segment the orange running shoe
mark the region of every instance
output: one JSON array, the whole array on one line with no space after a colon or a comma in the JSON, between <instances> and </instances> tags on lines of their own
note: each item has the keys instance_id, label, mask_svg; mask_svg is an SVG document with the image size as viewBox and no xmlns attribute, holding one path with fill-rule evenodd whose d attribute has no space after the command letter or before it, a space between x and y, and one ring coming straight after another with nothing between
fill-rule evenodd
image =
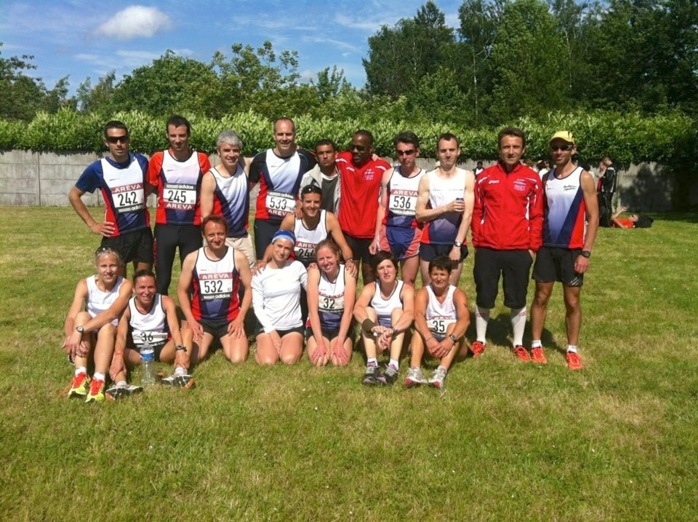
<instances>
[{"instance_id":1,"label":"orange running shoe","mask_svg":"<svg viewBox=\"0 0 698 522\"><path fill-rule=\"evenodd\" d=\"M89 388L90 384L90 378L85 372L81 372L74 376L71 382L69 391L67 392L68 397L85 397L88 393Z\"/></svg>"},{"instance_id":2,"label":"orange running shoe","mask_svg":"<svg viewBox=\"0 0 698 522\"><path fill-rule=\"evenodd\" d=\"M475 341L470 347L470 351L472 352L474 358L475 357L479 357L485 350L485 344L479 341Z\"/></svg>"},{"instance_id":3,"label":"orange running shoe","mask_svg":"<svg viewBox=\"0 0 698 522\"><path fill-rule=\"evenodd\" d=\"M573 370L581 370L583 367L582 361L578 353L574 352L567 352L566 357L568 369Z\"/></svg>"},{"instance_id":4,"label":"orange running shoe","mask_svg":"<svg viewBox=\"0 0 698 522\"><path fill-rule=\"evenodd\" d=\"M543 348L541 347L531 348L531 357L533 362L537 364L547 364L547 360L544 354Z\"/></svg>"},{"instance_id":5,"label":"orange running shoe","mask_svg":"<svg viewBox=\"0 0 698 522\"><path fill-rule=\"evenodd\" d=\"M518 345L514 347L513 352L521 361L530 362L531 358L526 348L521 345Z\"/></svg>"}]
</instances>

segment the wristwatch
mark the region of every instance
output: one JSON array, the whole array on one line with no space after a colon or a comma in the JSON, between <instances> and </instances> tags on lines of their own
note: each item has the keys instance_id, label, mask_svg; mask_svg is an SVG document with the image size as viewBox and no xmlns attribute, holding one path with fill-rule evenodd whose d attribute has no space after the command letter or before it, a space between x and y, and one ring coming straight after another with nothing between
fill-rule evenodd
<instances>
[{"instance_id":1,"label":"wristwatch","mask_svg":"<svg viewBox=\"0 0 698 522\"><path fill-rule=\"evenodd\" d=\"M449 334L449 339L455 344L457 342L458 338L453 334Z\"/></svg>"},{"instance_id":2,"label":"wristwatch","mask_svg":"<svg viewBox=\"0 0 698 522\"><path fill-rule=\"evenodd\" d=\"M460 248L462 246L462 242L458 241L454 241L454 246Z\"/></svg>"},{"instance_id":3,"label":"wristwatch","mask_svg":"<svg viewBox=\"0 0 698 522\"><path fill-rule=\"evenodd\" d=\"M82 326L79 326L75 327L75 329L78 333L83 334L84 332L84 327Z\"/></svg>"},{"instance_id":4,"label":"wristwatch","mask_svg":"<svg viewBox=\"0 0 698 522\"><path fill-rule=\"evenodd\" d=\"M589 258L591 257L591 252L587 250L582 250L581 253L582 256L588 259Z\"/></svg>"},{"instance_id":5,"label":"wristwatch","mask_svg":"<svg viewBox=\"0 0 698 522\"><path fill-rule=\"evenodd\" d=\"M183 345L176 345L176 351L187 351L186 347Z\"/></svg>"}]
</instances>

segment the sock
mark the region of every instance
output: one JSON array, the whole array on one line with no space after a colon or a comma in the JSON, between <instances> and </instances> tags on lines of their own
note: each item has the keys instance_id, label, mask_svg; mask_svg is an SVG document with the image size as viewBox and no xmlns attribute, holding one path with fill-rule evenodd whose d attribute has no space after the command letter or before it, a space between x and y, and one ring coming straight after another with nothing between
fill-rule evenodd
<instances>
[{"instance_id":1,"label":"sock","mask_svg":"<svg viewBox=\"0 0 698 522\"><path fill-rule=\"evenodd\" d=\"M397 359L393 359L391 358L389 362L389 365L391 365L398 369L399 369L399 362Z\"/></svg>"},{"instance_id":2,"label":"sock","mask_svg":"<svg viewBox=\"0 0 698 522\"><path fill-rule=\"evenodd\" d=\"M377 358L373 357L369 357L368 359L367 357L367 366L377 366Z\"/></svg>"},{"instance_id":3,"label":"sock","mask_svg":"<svg viewBox=\"0 0 698 522\"><path fill-rule=\"evenodd\" d=\"M186 374L186 370L182 367L177 367L176 369L175 367L174 374L176 376L182 376Z\"/></svg>"},{"instance_id":4,"label":"sock","mask_svg":"<svg viewBox=\"0 0 698 522\"><path fill-rule=\"evenodd\" d=\"M523 337L525 329L527 313L526 312L526 307L524 307L516 310L512 309L511 312L511 321L513 332L513 343L515 347L523 344Z\"/></svg>"},{"instance_id":5,"label":"sock","mask_svg":"<svg viewBox=\"0 0 698 522\"><path fill-rule=\"evenodd\" d=\"M123 388L128 386L127 382L125 380L121 380L117 382L116 385L117 388Z\"/></svg>"},{"instance_id":6,"label":"sock","mask_svg":"<svg viewBox=\"0 0 698 522\"><path fill-rule=\"evenodd\" d=\"M104 381L105 379L105 374L100 372L95 372L93 375L93 379L95 380L99 380Z\"/></svg>"},{"instance_id":7,"label":"sock","mask_svg":"<svg viewBox=\"0 0 698 522\"><path fill-rule=\"evenodd\" d=\"M487 327L490 315L490 310L488 309L477 306L475 311L476 333L476 340L486 344L486 337Z\"/></svg>"},{"instance_id":8,"label":"sock","mask_svg":"<svg viewBox=\"0 0 698 522\"><path fill-rule=\"evenodd\" d=\"M439 368L444 370L443 371L447 373L448 372L448 368L444 367L443 365L439 365L438 369Z\"/></svg>"},{"instance_id":9,"label":"sock","mask_svg":"<svg viewBox=\"0 0 698 522\"><path fill-rule=\"evenodd\" d=\"M542 348L542 342L539 340L533 340L531 345L531 349L538 348Z\"/></svg>"},{"instance_id":10,"label":"sock","mask_svg":"<svg viewBox=\"0 0 698 522\"><path fill-rule=\"evenodd\" d=\"M87 373L87 371L86 367L76 367L74 375L77 376L81 373Z\"/></svg>"},{"instance_id":11,"label":"sock","mask_svg":"<svg viewBox=\"0 0 698 522\"><path fill-rule=\"evenodd\" d=\"M575 345L568 345L567 350L567 352L577 353L577 346Z\"/></svg>"}]
</instances>

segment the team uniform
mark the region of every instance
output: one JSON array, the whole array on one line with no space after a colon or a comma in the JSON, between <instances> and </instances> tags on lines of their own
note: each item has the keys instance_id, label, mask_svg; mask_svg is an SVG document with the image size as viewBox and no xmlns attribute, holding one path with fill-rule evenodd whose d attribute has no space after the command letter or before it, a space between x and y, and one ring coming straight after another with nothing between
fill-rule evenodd
<instances>
[{"instance_id":1,"label":"team uniform","mask_svg":"<svg viewBox=\"0 0 698 522\"><path fill-rule=\"evenodd\" d=\"M230 176L223 176L214 166L210 171L216 183L214 194L213 214L223 216L228 226L228 236L226 244L243 252L252 266L256 263L254 248L248 231L250 200L247 177L242 166L238 165L234 174Z\"/></svg>"},{"instance_id":2,"label":"team uniform","mask_svg":"<svg viewBox=\"0 0 698 522\"><path fill-rule=\"evenodd\" d=\"M289 213L294 212L296 205L296 196L300 188L301 181L305 173L313 168L316 164L315 158L306 150L299 149L287 158L282 158L276 155L271 148L256 155L250 164L249 181L253 183L259 183L259 189L256 204L254 229L255 241L255 248L258 255L263 255L273 236L278 230L282 220Z\"/></svg>"},{"instance_id":3,"label":"team uniform","mask_svg":"<svg viewBox=\"0 0 698 522\"><path fill-rule=\"evenodd\" d=\"M236 319L240 310L239 289L240 279L235 262L234 249L228 246L224 256L219 260L211 260L206 255L204 246L198 252L192 276L191 291L191 310L194 317L202 326L204 331L218 338L225 336L230 322Z\"/></svg>"},{"instance_id":4,"label":"team uniform","mask_svg":"<svg viewBox=\"0 0 698 522\"><path fill-rule=\"evenodd\" d=\"M419 248L422 236L422 229L415 217L419 183L425 172L422 168L413 176L407 177L401 174L400 166L394 168L387 187L388 204L384 218L380 235L380 249L392 252L396 259L403 260L419 255Z\"/></svg>"},{"instance_id":5,"label":"team uniform","mask_svg":"<svg viewBox=\"0 0 698 522\"><path fill-rule=\"evenodd\" d=\"M209 160L205 153L193 151L190 157L184 161L177 161L168 150L157 152L152 156L148 170L148 182L156 188L158 196L155 233L156 266L158 293L167 296L170 283L175 251L179 246L180 262L189 254L202 246L201 230L200 191L203 174L211 169Z\"/></svg>"},{"instance_id":6,"label":"team uniform","mask_svg":"<svg viewBox=\"0 0 698 522\"><path fill-rule=\"evenodd\" d=\"M399 279L394 290L388 298L384 298L381 294L378 282L375 283L375 292L368 305L375 310L377 317L377 321L380 326L388 327L392 327L392 311L395 309L403 309L403 304L401 294L404 284L405 283Z\"/></svg>"},{"instance_id":7,"label":"team uniform","mask_svg":"<svg viewBox=\"0 0 698 522\"><path fill-rule=\"evenodd\" d=\"M517 165L508 175L501 164L497 163L483 171L477 178L475 184L475 200L471 225L473 244L476 248L474 271L477 306L489 309L494 307L500 274L502 273L506 307L518 309L525 307L529 273L532 261L529 251L537 252L542 244L543 202L541 180L537 173L525 165Z\"/></svg>"},{"instance_id":8,"label":"team uniform","mask_svg":"<svg viewBox=\"0 0 698 522\"><path fill-rule=\"evenodd\" d=\"M266 266L264 270L254 275L252 279L253 301L253 307L259 323L256 334L269 333L276 330L280 337L294 331L304 334L300 300L301 288L307 289L307 272L303 264L298 261L289 261L283 268L279 269Z\"/></svg>"},{"instance_id":9,"label":"team uniform","mask_svg":"<svg viewBox=\"0 0 698 522\"><path fill-rule=\"evenodd\" d=\"M337 337L340 329L342 318L344 314L344 298L346 278L344 264L339 264L339 272L336 281L331 282L325 273L321 272L318 288L318 309L321 329L324 337L331 339ZM308 327L306 330L306 338L312 337L312 328Z\"/></svg>"},{"instance_id":10,"label":"team uniform","mask_svg":"<svg viewBox=\"0 0 698 522\"><path fill-rule=\"evenodd\" d=\"M143 155L130 153L128 162L118 163L111 158L104 158L93 163L84 170L74 187L81 191L92 193L99 188L105 207L105 221L114 223L114 231L111 237L103 238L101 246L116 250L126 264L132 261L153 264L153 239L150 227L150 218L146 203L145 188L148 161Z\"/></svg>"},{"instance_id":11,"label":"team uniform","mask_svg":"<svg viewBox=\"0 0 698 522\"><path fill-rule=\"evenodd\" d=\"M294 248L295 259L299 261L306 267L311 263L315 261L315 253L317 244L324 240L328 237L328 233L326 221L327 217L327 211L321 210L318 225L313 229L308 229L301 218L295 218L294 231L296 242Z\"/></svg>"},{"instance_id":12,"label":"team uniform","mask_svg":"<svg viewBox=\"0 0 698 522\"><path fill-rule=\"evenodd\" d=\"M125 280L122 276L118 276L117 280L113 288L109 291L104 291L100 290L96 283L96 276L91 276L86 279L88 293L88 297L86 303L86 310L92 318L109 309L112 304L116 301L119 296L120 289ZM118 326L118 318L111 322L114 326Z\"/></svg>"},{"instance_id":13,"label":"team uniform","mask_svg":"<svg viewBox=\"0 0 698 522\"><path fill-rule=\"evenodd\" d=\"M130 313L129 326L129 333L132 343L136 350L140 353L143 347L148 346L154 349L156 360L160 360L160 352L170 338L170 334L161 294L156 294L151 309L148 313L144 314L139 311L136 305L135 296L130 299L128 305Z\"/></svg>"},{"instance_id":14,"label":"team uniform","mask_svg":"<svg viewBox=\"0 0 698 522\"><path fill-rule=\"evenodd\" d=\"M335 166L335 175L329 176L323 173L317 164L312 170L306 173L303 177L300 185L301 189L306 186L311 185L319 186L322 191L322 203L321 208L327 211L332 212L337 215L339 210L339 205L341 197L341 188L339 172ZM299 194L298 198L301 199Z\"/></svg>"},{"instance_id":15,"label":"team uniform","mask_svg":"<svg viewBox=\"0 0 698 522\"><path fill-rule=\"evenodd\" d=\"M453 247L463 218L463 212L448 212L425 224L421 238L420 253L421 260L430 261L439 256L448 255ZM429 204L432 209L448 204L459 198L464 198L466 182L466 173L464 169L457 168L454 176L447 178L440 177L436 169L425 174L429 179ZM461 250L461 260L466 258L469 253L464 241Z\"/></svg>"},{"instance_id":16,"label":"team uniform","mask_svg":"<svg viewBox=\"0 0 698 522\"><path fill-rule=\"evenodd\" d=\"M557 169L553 169L544 180L545 210L543 228L543 246L538 252L532 278L541 282L559 281L568 286L581 286L583 282L583 274L574 273L574 264L584 245L586 208L581 180L583 169L579 166L564 178L556 178Z\"/></svg>"},{"instance_id":17,"label":"team uniform","mask_svg":"<svg viewBox=\"0 0 698 522\"><path fill-rule=\"evenodd\" d=\"M431 285L427 285L428 300L425 315L427 325L433 337L440 342L446 337L447 329L449 325L457 322L456 308L453 298L456 288L455 286L449 285L446 296L443 303L440 303L433 291Z\"/></svg>"},{"instance_id":18,"label":"team uniform","mask_svg":"<svg viewBox=\"0 0 698 522\"><path fill-rule=\"evenodd\" d=\"M378 197L383 174L392 167L383 159L371 160L359 167L354 166L352 160L352 153L346 151L338 154L336 164L340 173L341 199L338 218L340 226L355 257L366 263L370 262L368 248L374 237L379 201Z\"/></svg>"}]
</instances>

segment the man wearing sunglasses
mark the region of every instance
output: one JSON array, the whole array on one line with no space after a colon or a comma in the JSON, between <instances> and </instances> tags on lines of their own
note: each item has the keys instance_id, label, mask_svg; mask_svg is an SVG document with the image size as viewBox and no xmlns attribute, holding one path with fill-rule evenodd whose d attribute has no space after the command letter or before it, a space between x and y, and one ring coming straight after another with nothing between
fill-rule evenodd
<instances>
[{"instance_id":1,"label":"man wearing sunglasses","mask_svg":"<svg viewBox=\"0 0 698 522\"><path fill-rule=\"evenodd\" d=\"M419 247L423 229L416 219L415 215L419 184L426 171L416 165L416 160L419 155L419 138L410 130L397 134L393 141L399 165L385 172L382 178L378 211L375 228L375 236L368 250L374 255L381 250L391 252L400 263L401 269L401 278L404 282L413 286L419 267Z\"/></svg>"},{"instance_id":2,"label":"man wearing sunglasses","mask_svg":"<svg viewBox=\"0 0 698 522\"><path fill-rule=\"evenodd\" d=\"M535 255L542 243L543 209L542 184L540 178L536 172L522 163L521 159L526 149L525 135L521 129L509 127L501 130L498 135L499 162L486 169L478 176L475 185L475 201L472 219L472 240L475 247L474 276L476 287L476 308L475 312L476 340L470 348L475 358L484 352L488 322L498 294L499 280L503 279L504 305L511 309L510 318L513 334L513 354L523 361L530 361L529 351L522 345L526 321L526 301L530 270Z\"/></svg>"},{"instance_id":3,"label":"man wearing sunglasses","mask_svg":"<svg viewBox=\"0 0 698 522\"><path fill-rule=\"evenodd\" d=\"M343 151L338 154L336 164L340 173L341 199L338 218L340 226L353 253L356 263L361 262L361 268L364 285L375 280L370 264L371 255L369 248L374 238L376 218L378 211L378 195L383 174L390 169L390 164L383 160L374 156L374 137L368 130L359 130L353 134L349 151Z\"/></svg>"},{"instance_id":4,"label":"man wearing sunglasses","mask_svg":"<svg viewBox=\"0 0 698 522\"><path fill-rule=\"evenodd\" d=\"M124 277L128 263L133 262L135 271L151 269L153 261L153 239L146 199L152 188L147 184L145 175L148 167L148 161L142 154L129 153L130 139L128 128L123 122L112 120L104 126L104 143L109 151L109 155L91 164L85 169L68 195L69 200L73 208L93 233L102 236L101 246L110 248L118 252L124 262ZM93 193L96 189L100 190L105 206L104 220L100 223L94 220L81 197L87 192Z\"/></svg>"},{"instance_id":5,"label":"man wearing sunglasses","mask_svg":"<svg viewBox=\"0 0 698 522\"><path fill-rule=\"evenodd\" d=\"M566 357L568 368L572 370L582 370L582 362L577 352L577 346L581 324L580 298L584 275L588 270L591 254L599 224L599 212L594 179L590 173L575 164L572 159L577 150L573 135L567 131L561 131L554 134L549 144L554 167L544 178L545 211L543 233L543 245L537 255L532 277L536 282L535 298L531 308L532 344L533 362L546 363L541 340L548 304L556 280L562 283L566 314L565 320L568 345Z\"/></svg>"}]
</instances>

